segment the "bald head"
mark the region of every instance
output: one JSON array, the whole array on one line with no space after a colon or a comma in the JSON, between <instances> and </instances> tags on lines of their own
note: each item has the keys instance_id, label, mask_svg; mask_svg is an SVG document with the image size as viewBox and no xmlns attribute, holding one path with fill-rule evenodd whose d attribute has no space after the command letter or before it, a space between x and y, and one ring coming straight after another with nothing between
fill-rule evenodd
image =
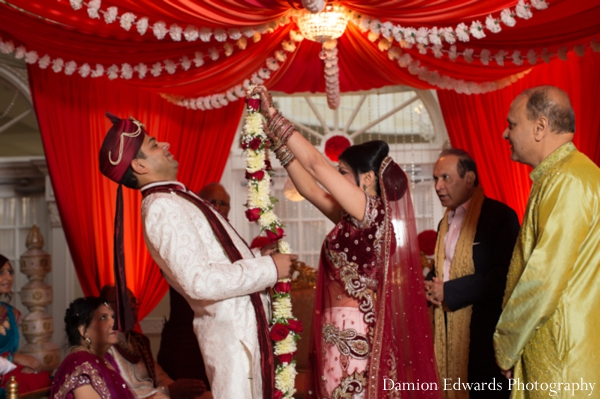
<instances>
[{"instance_id":1,"label":"bald head","mask_svg":"<svg viewBox=\"0 0 600 399\"><path fill-rule=\"evenodd\" d=\"M227 218L230 210L230 196L222 185L218 183L210 183L201 189L198 195L203 199L211 203L223 217Z\"/></svg>"},{"instance_id":2,"label":"bald head","mask_svg":"<svg viewBox=\"0 0 600 399\"><path fill-rule=\"evenodd\" d=\"M507 118L508 125L502 136L509 141L511 150L511 158L515 161L527 164L534 168L557 149L567 143L572 141L574 135L575 123L574 113L567 94L554 86L540 86L526 90L517 96L512 103Z\"/></svg>"},{"instance_id":3,"label":"bald head","mask_svg":"<svg viewBox=\"0 0 600 399\"><path fill-rule=\"evenodd\" d=\"M537 119L542 116L547 118L551 132L556 133L575 133L575 119L574 112L567 94L557 87L547 85L533 88L524 91L521 95L526 96L527 100L526 108L527 110L527 118L532 121Z\"/></svg>"}]
</instances>

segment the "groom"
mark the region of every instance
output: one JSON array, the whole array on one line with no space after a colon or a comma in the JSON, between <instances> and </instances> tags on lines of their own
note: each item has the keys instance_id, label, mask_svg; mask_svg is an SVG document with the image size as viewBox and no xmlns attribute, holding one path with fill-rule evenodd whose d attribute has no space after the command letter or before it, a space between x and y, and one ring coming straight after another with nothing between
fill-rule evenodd
<instances>
[{"instance_id":1,"label":"groom","mask_svg":"<svg viewBox=\"0 0 600 399\"><path fill-rule=\"evenodd\" d=\"M194 311L194 328L204 360L213 395L218 399L257 398L272 398L274 385L273 354L268 335L268 323L270 311L268 290L278 279L289 276L291 263L297 256L276 253L271 256L255 257L231 225L208 203L189 191L177 179L178 163L170 152L168 143L159 142L148 134L141 123L133 118L122 119L106 113L113 125L107 133L100 151L100 169L103 174L119 184L142 192L142 214L145 241L151 255L161 269L168 283L184 297Z\"/></svg>"}]
</instances>

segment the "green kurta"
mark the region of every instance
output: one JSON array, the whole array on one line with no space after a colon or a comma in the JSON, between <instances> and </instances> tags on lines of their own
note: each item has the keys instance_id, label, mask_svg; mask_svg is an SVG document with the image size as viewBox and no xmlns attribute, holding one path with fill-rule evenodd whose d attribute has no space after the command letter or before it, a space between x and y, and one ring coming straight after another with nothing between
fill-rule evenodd
<instances>
[{"instance_id":1,"label":"green kurta","mask_svg":"<svg viewBox=\"0 0 600 399\"><path fill-rule=\"evenodd\" d=\"M504 370L514 368L512 398L585 397L600 397L600 169L569 142L555 151L531 172L533 184L522 227L511 262L504 301L505 305L494 335L494 340L497 362Z\"/></svg>"}]
</instances>

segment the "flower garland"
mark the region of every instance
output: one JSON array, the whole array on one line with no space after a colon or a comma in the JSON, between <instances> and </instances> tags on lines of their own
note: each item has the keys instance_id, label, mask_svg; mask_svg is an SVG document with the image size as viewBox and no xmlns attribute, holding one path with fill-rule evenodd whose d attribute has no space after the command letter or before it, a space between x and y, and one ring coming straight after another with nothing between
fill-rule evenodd
<instances>
[{"instance_id":1,"label":"flower garland","mask_svg":"<svg viewBox=\"0 0 600 399\"><path fill-rule=\"evenodd\" d=\"M284 16L276 20L253 27L230 28L226 29L220 28L210 28L206 27L198 28L193 25L188 25L185 29L176 23L171 23L168 27L166 22L162 21L150 22L149 17L145 16L140 17L130 12L121 13L116 6L109 6L102 10L102 5L101 0L92 0L88 1L80 0L70 0L71 7L75 10L79 10L86 6L88 15L90 19L101 19L101 14L106 24L111 24L118 20L121 28L129 32L135 25L135 29L142 37L149 29L155 37L160 40L167 38L178 42L184 39L189 42L199 40L203 42L209 42L212 38L219 42L223 42L228 39L235 40L245 37L249 39L258 37L262 34L271 32L275 30L280 26L288 25L290 21L288 16Z\"/></svg>"},{"instance_id":2,"label":"flower garland","mask_svg":"<svg viewBox=\"0 0 600 399\"><path fill-rule=\"evenodd\" d=\"M248 197L246 215L249 221L257 222L261 228L261 233L265 232L271 242L277 242L277 248L280 253L291 253L289 244L282 239L284 235L283 225L273 211L276 198L270 196L271 178L271 166L268 155L270 141L263 129L265 118L259 111L260 99L248 97L254 86L250 86L248 91L247 108L248 113L246 118L242 136L241 144L246 153L246 178L248 182ZM275 357L278 361L275 370L275 399L286 398L292 398L295 392L296 363L293 357L297 350L296 341L300 338L299 334L302 330L302 323L293 316L290 290L292 281L288 278L278 280L273 290L272 300L273 316L271 323L270 336L274 343L273 348Z\"/></svg>"},{"instance_id":3,"label":"flower garland","mask_svg":"<svg viewBox=\"0 0 600 399\"><path fill-rule=\"evenodd\" d=\"M471 36L477 39L486 38L485 29L493 33L498 33L502 30L501 22L508 27L516 26L516 17L527 20L533 17L532 9L543 10L548 8L548 0L531 0L531 4L524 0L519 0L514 9L506 8L500 14L500 18L495 18L491 15L486 16L485 25L477 20L471 22L470 26L464 23L457 24L456 28L448 27L435 27L431 28L423 27L418 28L395 25L389 21L384 22L352 10L346 9L346 17L364 33L368 32L369 36L376 37L382 36L391 41L404 42L410 45L415 44L426 45L430 44L442 46L444 42L452 45L458 41L468 42Z\"/></svg>"}]
</instances>

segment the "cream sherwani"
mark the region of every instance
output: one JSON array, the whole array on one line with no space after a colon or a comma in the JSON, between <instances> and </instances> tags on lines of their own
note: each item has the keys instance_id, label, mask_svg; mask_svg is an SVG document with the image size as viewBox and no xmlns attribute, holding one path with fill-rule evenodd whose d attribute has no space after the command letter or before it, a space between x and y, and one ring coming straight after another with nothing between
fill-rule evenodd
<instances>
[{"instance_id":1,"label":"cream sherwani","mask_svg":"<svg viewBox=\"0 0 600 399\"><path fill-rule=\"evenodd\" d=\"M218 212L214 211L244 259L232 264L218 242L204 214L192 203L174 193L153 193L144 198L142 204L142 214L145 240L151 255L161 269L168 283L186 299L195 313L194 327L210 381L213 397L220 399L241 399L262 398L262 385L259 347L256 318L249 294L260 292L267 317L270 321L270 303L266 290L277 282L277 270L271 257L255 257L232 227ZM172 181L147 185L142 190L162 184L180 184Z\"/></svg>"},{"instance_id":2,"label":"cream sherwani","mask_svg":"<svg viewBox=\"0 0 600 399\"><path fill-rule=\"evenodd\" d=\"M600 312L598 308L600 301L600 170L589 158L577 151L573 144L568 143L558 149L538 165L531 173L533 184L522 227L510 266L503 312L498 323L494 337L497 362L504 369L514 368L514 379L530 386L513 386L512 398L543 398L600 397ZM563 383L555 394L550 393L551 383Z\"/></svg>"}]
</instances>

